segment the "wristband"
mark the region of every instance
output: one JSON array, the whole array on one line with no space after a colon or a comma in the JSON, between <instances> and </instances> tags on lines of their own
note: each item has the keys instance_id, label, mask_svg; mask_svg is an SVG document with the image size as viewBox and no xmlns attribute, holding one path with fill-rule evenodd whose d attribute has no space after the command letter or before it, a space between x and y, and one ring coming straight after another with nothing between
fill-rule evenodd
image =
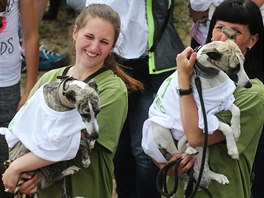
<instances>
[{"instance_id":1,"label":"wristband","mask_svg":"<svg viewBox=\"0 0 264 198\"><path fill-rule=\"evenodd\" d=\"M189 95L193 93L193 90L191 86L189 89L183 89L177 88L177 92L179 95L180 96Z\"/></svg>"}]
</instances>

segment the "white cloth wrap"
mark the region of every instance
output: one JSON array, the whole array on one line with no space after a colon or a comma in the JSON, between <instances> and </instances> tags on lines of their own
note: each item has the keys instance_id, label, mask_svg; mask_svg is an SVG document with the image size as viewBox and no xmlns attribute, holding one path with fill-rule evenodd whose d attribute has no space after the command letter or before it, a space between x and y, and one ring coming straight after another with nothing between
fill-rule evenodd
<instances>
[{"instance_id":1,"label":"white cloth wrap","mask_svg":"<svg viewBox=\"0 0 264 198\"><path fill-rule=\"evenodd\" d=\"M0 128L0 133L5 135L9 148L12 148L19 140L32 152L37 156L43 159L51 161L59 161L71 159L75 157L79 148L81 135L80 131L85 128L85 126L80 115L76 109L64 112L58 112L48 107L44 99L43 92L43 86L36 91L36 92L21 109L15 116L9 125L8 129L6 128Z\"/></svg>"}]
</instances>

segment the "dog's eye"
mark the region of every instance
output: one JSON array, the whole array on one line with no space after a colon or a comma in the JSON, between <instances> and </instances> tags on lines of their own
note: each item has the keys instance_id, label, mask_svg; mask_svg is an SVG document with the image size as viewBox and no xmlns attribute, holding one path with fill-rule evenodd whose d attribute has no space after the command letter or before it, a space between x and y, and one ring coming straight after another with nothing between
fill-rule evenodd
<instances>
[{"instance_id":1,"label":"dog's eye","mask_svg":"<svg viewBox=\"0 0 264 198\"><path fill-rule=\"evenodd\" d=\"M95 116L97 116L97 115L100 111L100 107L97 101L94 101L93 105L92 105Z\"/></svg>"},{"instance_id":2,"label":"dog's eye","mask_svg":"<svg viewBox=\"0 0 264 198\"><path fill-rule=\"evenodd\" d=\"M90 121L91 119L91 115L86 113L82 113L84 114L80 114L83 119L87 121Z\"/></svg>"},{"instance_id":3,"label":"dog's eye","mask_svg":"<svg viewBox=\"0 0 264 198\"><path fill-rule=\"evenodd\" d=\"M229 73L231 74L234 73L232 74L237 74L240 70L240 64L236 65L236 67L232 68L229 69Z\"/></svg>"},{"instance_id":4,"label":"dog's eye","mask_svg":"<svg viewBox=\"0 0 264 198\"><path fill-rule=\"evenodd\" d=\"M95 98L94 98L90 101L91 103L91 105L93 109L95 116L97 116L97 115L100 111L100 105L97 97Z\"/></svg>"},{"instance_id":5,"label":"dog's eye","mask_svg":"<svg viewBox=\"0 0 264 198\"><path fill-rule=\"evenodd\" d=\"M96 116L97 116L100 111L100 108L94 108L95 117Z\"/></svg>"},{"instance_id":6,"label":"dog's eye","mask_svg":"<svg viewBox=\"0 0 264 198\"><path fill-rule=\"evenodd\" d=\"M238 82L238 78L237 74L230 74L232 75L228 75L230 79L236 83Z\"/></svg>"}]
</instances>

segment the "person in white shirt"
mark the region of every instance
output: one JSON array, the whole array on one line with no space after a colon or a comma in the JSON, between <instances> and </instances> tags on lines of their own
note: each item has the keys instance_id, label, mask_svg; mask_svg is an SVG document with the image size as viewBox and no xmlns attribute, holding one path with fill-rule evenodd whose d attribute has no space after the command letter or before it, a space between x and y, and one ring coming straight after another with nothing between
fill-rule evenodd
<instances>
[{"instance_id":1,"label":"person in white shirt","mask_svg":"<svg viewBox=\"0 0 264 198\"><path fill-rule=\"evenodd\" d=\"M38 49L39 41L38 26L35 8L35 0L1 0L0 7L0 81L0 127L7 127L9 123L19 108L25 103L32 88L37 80L38 64ZM21 67L21 49L19 44L18 27L19 21L21 18L22 26L24 32L23 37L25 49L27 65L27 71L25 88L22 94L20 89ZM0 174L3 174L3 167L2 163L8 158L8 148L4 136L0 135ZM1 180L0 185L0 197L14 197L10 194L5 192Z\"/></svg>"}]
</instances>

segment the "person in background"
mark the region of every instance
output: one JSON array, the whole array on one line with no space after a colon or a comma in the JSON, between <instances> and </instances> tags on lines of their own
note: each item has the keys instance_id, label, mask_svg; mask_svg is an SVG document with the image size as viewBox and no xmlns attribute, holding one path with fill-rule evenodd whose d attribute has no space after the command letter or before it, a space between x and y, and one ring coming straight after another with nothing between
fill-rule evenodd
<instances>
[{"instance_id":1,"label":"person in background","mask_svg":"<svg viewBox=\"0 0 264 198\"><path fill-rule=\"evenodd\" d=\"M126 73L144 84L144 90L135 92L129 94L129 108L127 118L123 128L114 160L115 169L116 191L119 198L144 198L148 197L155 198L160 197L155 182L158 169L150 158L144 152L141 146L142 132L143 121L148 117L148 109L153 100L160 85L165 78L169 76L176 67L175 56L185 48L174 26L173 14L174 8L174 1L165 0L165 1L152 0L151 1L112 0L105 2L118 12L121 18L121 34L114 52L116 59L123 67ZM103 3L106 1L100 0L87 0L86 5L94 3Z\"/></svg>"},{"instance_id":2,"label":"person in background","mask_svg":"<svg viewBox=\"0 0 264 198\"><path fill-rule=\"evenodd\" d=\"M192 20L191 35L191 46L193 49L198 46L205 44L206 39L211 19L212 16L215 9L223 0L206 0L208 1L200 0L190 0L188 5L189 11L189 16L190 16Z\"/></svg>"},{"instance_id":3,"label":"person in background","mask_svg":"<svg viewBox=\"0 0 264 198\"><path fill-rule=\"evenodd\" d=\"M86 0L77 0L79 1L73 0L66 0L66 5L71 8L75 10L77 12L81 12L83 8L84 9L86 6ZM94 3L97 3L95 0ZM105 3L107 3L106 1Z\"/></svg>"},{"instance_id":4,"label":"person in background","mask_svg":"<svg viewBox=\"0 0 264 198\"><path fill-rule=\"evenodd\" d=\"M262 13L263 24L264 26L264 0L252 0L255 4L256 2L256 4L260 9L261 15Z\"/></svg>"},{"instance_id":5,"label":"person in background","mask_svg":"<svg viewBox=\"0 0 264 198\"><path fill-rule=\"evenodd\" d=\"M1 45L0 52L0 127L7 127L9 123L16 113L17 111L26 101L32 88L37 80L38 68L38 54L39 38L37 20L35 9L35 0L1 0L0 7L0 41ZM25 88L22 94L20 89L21 67L21 51L19 45L18 27L19 21L19 17L21 17L22 26L24 31L23 37L25 49L25 58L28 63L28 67ZM0 135L0 166L1 176L4 170L3 163L8 157L8 148L4 136ZM13 195L4 191L3 185L1 180L0 185L0 198L6 198L13 197Z\"/></svg>"},{"instance_id":6,"label":"person in background","mask_svg":"<svg viewBox=\"0 0 264 198\"><path fill-rule=\"evenodd\" d=\"M38 190L41 198L61 198L65 193L70 197L111 198L113 189L113 176L114 170L113 159L118 143L121 131L127 115L128 105L128 93L144 87L141 83L125 74L119 66L114 60L113 51L120 32L120 20L119 16L111 7L104 4L92 4L85 8L77 17L72 28L72 37L74 41L76 55L74 64L70 66L52 70L44 74L39 80L33 89L31 95L41 86L46 83L57 80L57 76L65 75L74 77L79 80L85 81L94 80L98 86L101 110L97 116L100 134L93 149L89 153L91 161L89 168L82 168L81 152L78 153L75 159L68 161L69 165L74 165L81 168L77 173L72 175L44 190L37 189L37 185L41 176L38 174L32 178L28 175L22 174L21 177L30 179L26 183L22 185L20 190L26 194L31 195ZM33 153L29 153L14 161L6 171L3 178L5 186L9 190L13 191L16 184L10 180L9 174L15 171L16 174L21 174L20 170L33 170L52 163L37 157ZM30 158L36 161L30 166L25 166L24 160Z\"/></svg>"},{"instance_id":7,"label":"person in background","mask_svg":"<svg viewBox=\"0 0 264 198\"><path fill-rule=\"evenodd\" d=\"M239 156L239 160L234 160L227 154L225 138L221 131L215 131L212 135L208 135L209 155L209 166L212 171L226 175L230 182L228 185L222 185L215 181L210 182L208 189L212 197L222 198L231 197L249 198L251 195L251 176L253 164L258 142L263 128L264 120L264 86L262 82L264 78L263 51L263 39L264 31L261 14L256 4L249 0L224 0L216 9L212 17L206 42L217 41L224 41L229 38L221 29L228 28L237 32L236 38L236 42L245 57L244 68L248 75L251 79L252 87L248 89L244 88L237 88L234 94L236 99L235 104L239 107L241 114L240 120L241 128L241 134L237 142ZM186 136L188 140L189 145L193 147L202 146L204 142L204 131L198 128L198 116L197 107L192 93L180 97L180 110L183 127ZM178 88L185 90L190 90L190 77L193 72L193 68L196 58L196 53L191 47L187 47L182 53L177 56L178 84ZM218 114L218 118L226 123L230 123L231 116L230 112L223 112ZM208 196L208 192L200 189L195 195L196 198L203 198ZM180 184L176 193L176 197L184 197L184 187ZM164 81L170 86L175 86L176 83ZM173 185L173 180L171 176L168 182ZM169 88L165 90L176 90L174 89ZM172 94L166 92L162 94Z\"/></svg>"},{"instance_id":8,"label":"person in background","mask_svg":"<svg viewBox=\"0 0 264 198\"><path fill-rule=\"evenodd\" d=\"M42 18L44 20L53 20L57 18L59 8L61 4L61 0L49 0L49 4L47 12L46 10ZM45 0L42 2L46 2L46 6L48 1L46 0ZM40 1L42 0L38 0Z\"/></svg>"},{"instance_id":9,"label":"person in background","mask_svg":"<svg viewBox=\"0 0 264 198\"><path fill-rule=\"evenodd\" d=\"M43 43L39 46L39 65L38 67L40 71L48 71L48 70L68 65L70 61L69 54L67 53L61 53L53 51L50 49ZM48 0L36 0L35 8L38 21L38 27L40 28L41 23L45 14L45 11L48 5ZM27 68L27 63L25 57L23 40L21 39L20 42L21 42L22 54L22 64L21 71L22 73L26 72ZM22 38L23 33L23 29L20 25L19 32L21 38ZM58 0L54 1L54 2L58 3L59 1Z\"/></svg>"}]
</instances>

